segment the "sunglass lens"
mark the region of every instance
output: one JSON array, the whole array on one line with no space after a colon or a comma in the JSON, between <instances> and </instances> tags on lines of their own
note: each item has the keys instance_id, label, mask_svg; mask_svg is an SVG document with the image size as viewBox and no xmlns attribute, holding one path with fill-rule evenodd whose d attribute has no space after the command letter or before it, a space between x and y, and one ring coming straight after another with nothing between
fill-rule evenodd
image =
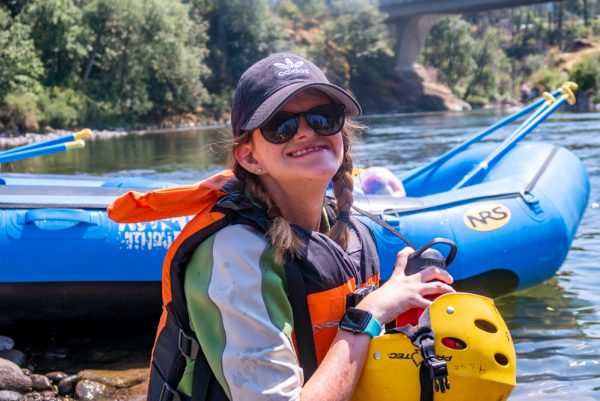
<instances>
[{"instance_id":1,"label":"sunglass lens","mask_svg":"<svg viewBox=\"0 0 600 401\"><path fill-rule=\"evenodd\" d=\"M327 104L329 105L318 106L312 109L307 113L306 117L308 125L318 134L324 136L333 135L339 132L343 126L344 120L344 111L342 105L334 104Z\"/></svg>"},{"instance_id":2,"label":"sunglass lens","mask_svg":"<svg viewBox=\"0 0 600 401\"><path fill-rule=\"evenodd\" d=\"M266 125L261 128L261 131L266 140L275 144L280 144L289 141L295 134L298 128L298 119L291 113L280 112L275 115Z\"/></svg>"}]
</instances>

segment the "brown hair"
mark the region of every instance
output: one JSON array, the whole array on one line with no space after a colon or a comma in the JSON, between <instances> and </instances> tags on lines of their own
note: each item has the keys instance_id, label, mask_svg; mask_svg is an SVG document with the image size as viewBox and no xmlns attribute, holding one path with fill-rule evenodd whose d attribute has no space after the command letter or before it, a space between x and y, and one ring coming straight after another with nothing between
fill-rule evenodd
<instances>
[{"instance_id":1,"label":"brown hair","mask_svg":"<svg viewBox=\"0 0 600 401\"><path fill-rule=\"evenodd\" d=\"M245 132L234 140L230 155L230 165L235 175L240 182L243 189L256 201L264 205L268 209L268 214L273 220L267 235L275 249L275 260L281 264L285 255L298 256L302 242L294 233L289 222L282 217L278 207L270 198L266 192L258 176L244 169L236 160L234 154L236 148L242 144L247 143L251 140L251 132ZM353 202L353 181L352 174L353 164L350 150L356 131L364 127L350 120L346 120L342 133L344 150L344 154L342 164L332 179L337 213L344 212L349 213ZM327 235L345 250L348 242L348 220L344 218L337 218Z\"/></svg>"}]
</instances>

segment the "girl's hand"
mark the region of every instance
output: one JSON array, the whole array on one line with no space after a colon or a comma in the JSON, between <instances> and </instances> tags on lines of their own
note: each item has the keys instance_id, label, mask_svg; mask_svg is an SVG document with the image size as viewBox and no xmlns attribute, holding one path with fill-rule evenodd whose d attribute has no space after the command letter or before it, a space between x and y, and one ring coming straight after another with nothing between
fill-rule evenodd
<instances>
[{"instance_id":1,"label":"girl's hand","mask_svg":"<svg viewBox=\"0 0 600 401\"><path fill-rule=\"evenodd\" d=\"M391 276L381 287L367 296L356 307L368 311L382 324L388 323L407 310L415 308L425 308L433 302L424 297L428 295L439 295L455 291L450 285L453 281L452 276L445 270L435 267L429 267L413 275L406 276L405 272L408 256L415 251L408 247L398 252L395 266Z\"/></svg>"}]
</instances>

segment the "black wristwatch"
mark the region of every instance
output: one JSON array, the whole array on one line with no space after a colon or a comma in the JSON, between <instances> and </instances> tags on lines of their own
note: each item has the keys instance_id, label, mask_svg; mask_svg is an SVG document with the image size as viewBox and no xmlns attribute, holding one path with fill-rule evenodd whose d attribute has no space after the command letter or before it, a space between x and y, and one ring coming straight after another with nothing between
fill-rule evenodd
<instances>
[{"instance_id":1,"label":"black wristwatch","mask_svg":"<svg viewBox=\"0 0 600 401\"><path fill-rule=\"evenodd\" d=\"M382 326L373 316L370 312L352 307L348 307L339 324L339 329L351 332L357 334L367 334L372 338L381 334Z\"/></svg>"}]
</instances>

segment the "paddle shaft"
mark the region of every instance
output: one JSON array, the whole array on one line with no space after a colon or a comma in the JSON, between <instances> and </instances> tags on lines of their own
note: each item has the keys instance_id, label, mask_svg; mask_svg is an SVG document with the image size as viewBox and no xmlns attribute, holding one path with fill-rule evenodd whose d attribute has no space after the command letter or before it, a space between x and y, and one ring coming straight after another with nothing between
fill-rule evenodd
<instances>
[{"instance_id":1,"label":"paddle shaft","mask_svg":"<svg viewBox=\"0 0 600 401\"><path fill-rule=\"evenodd\" d=\"M526 136L551 114L560 107L561 107L568 97L567 95L563 95L549 106L540 108L529 121L527 125L524 124L517 129L514 134L505 139L502 144L474 169L462 178L462 180L452 188L453 190L462 188L467 186L475 181L507 153L512 147Z\"/></svg>"},{"instance_id":2,"label":"paddle shaft","mask_svg":"<svg viewBox=\"0 0 600 401\"><path fill-rule=\"evenodd\" d=\"M80 131L55 138L27 145L25 145L13 148L0 152L0 156L27 151L44 147L75 141L79 139L85 139L91 137L91 130L85 129Z\"/></svg>"},{"instance_id":3,"label":"paddle shaft","mask_svg":"<svg viewBox=\"0 0 600 401\"><path fill-rule=\"evenodd\" d=\"M14 152L7 154L0 154L0 163L6 163L29 158L34 157L70 150L70 149L81 148L85 146L85 142L80 139L75 141L31 149L18 152Z\"/></svg>"},{"instance_id":4,"label":"paddle shaft","mask_svg":"<svg viewBox=\"0 0 600 401\"><path fill-rule=\"evenodd\" d=\"M447 152L438 158L420 168L401 180L405 184L433 168L438 166L475 143L490 135L499 129L513 122L533 110L539 106L545 107L546 99L541 98L530 104L521 110L506 117L472 138ZM561 93L561 89L558 89L551 93L554 97Z\"/></svg>"}]
</instances>

